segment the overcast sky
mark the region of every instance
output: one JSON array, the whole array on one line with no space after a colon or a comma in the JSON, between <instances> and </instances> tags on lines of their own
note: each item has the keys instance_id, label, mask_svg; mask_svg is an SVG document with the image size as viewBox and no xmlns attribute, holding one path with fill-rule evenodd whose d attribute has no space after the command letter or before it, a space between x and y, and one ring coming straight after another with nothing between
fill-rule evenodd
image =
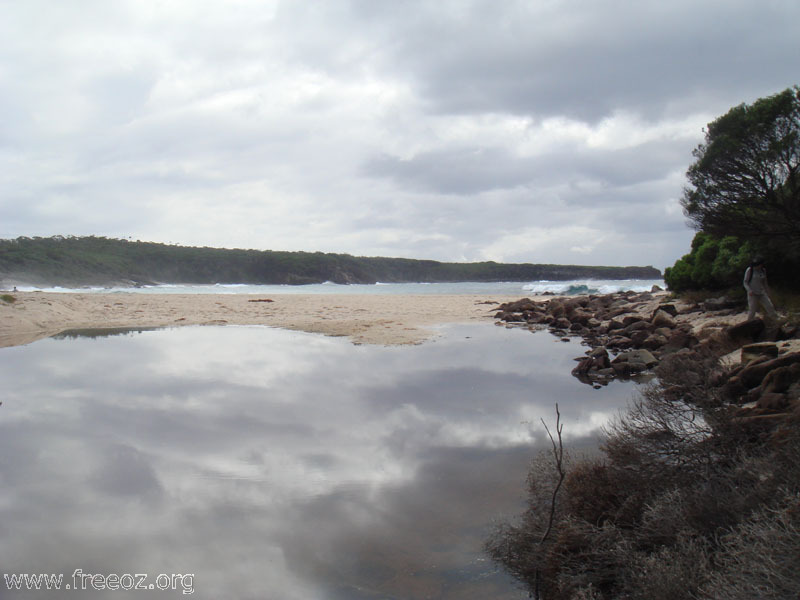
<instances>
[{"instance_id":1,"label":"overcast sky","mask_svg":"<svg viewBox=\"0 0 800 600\"><path fill-rule=\"evenodd\" d=\"M0 236L99 235L204 246L317 251L449 260L668 266L688 250L692 234L678 203L693 149L703 138L703 126L732 107L800 83L800 3L795 0L157 0L2 0L0 10Z\"/></svg>"}]
</instances>

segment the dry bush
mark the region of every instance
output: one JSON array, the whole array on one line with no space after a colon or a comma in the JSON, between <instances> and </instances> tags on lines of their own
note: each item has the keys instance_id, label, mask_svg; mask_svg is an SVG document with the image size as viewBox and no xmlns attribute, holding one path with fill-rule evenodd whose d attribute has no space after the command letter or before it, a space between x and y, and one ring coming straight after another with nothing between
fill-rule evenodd
<instances>
[{"instance_id":1,"label":"dry bush","mask_svg":"<svg viewBox=\"0 0 800 600\"><path fill-rule=\"evenodd\" d=\"M606 439L602 448L612 465L635 473L639 484L657 492L705 473L718 457L712 442L713 429L702 410L681 400L673 400L666 396L660 386L652 385L643 389L624 415L607 426Z\"/></svg>"},{"instance_id":2,"label":"dry bush","mask_svg":"<svg viewBox=\"0 0 800 600\"><path fill-rule=\"evenodd\" d=\"M550 455L541 456L529 474L529 505L518 525L500 527L487 547L494 559L547 600L693 599L800 598L800 413L771 435L755 439L730 419L730 413L711 402L698 406L676 396L662 383L644 389L629 411L608 427L602 449L606 457L571 462L553 514L552 534L544 545L541 540L548 527L553 493L558 480Z\"/></svg>"},{"instance_id":3,"label":"dry bush","mask_svg":"<svg viewBox=\"0 0 800 600\"><path fill-rule=\"evenodd\" d=\"M565 481L565 498L566 508L570 515L593 525L600 526L609 521L613 520L620 507L625 501L627 494L625 488L608 465L599 460L587 461L575 465L569 472Z\"/></svg>"},{"instance_id":4,"label":"dry bush","mask_svg":"<svg viewBox=\"0 0 800 600\"><path fill-rule=\"evenodd\" d=\"M717 600L786 599L800 599L800 498L795 491L785 490L778 508L764 508L723 537L721 547L714 556L717 567L707 584L703 587L701 597Z\"/></svg>"},{"instance_id":5,"label":"dry bush","mask_svg":"<svg viewBox=\"0 0 800 600\"><path fill-rule=\"evenodd\" d=\"M508 572L531 589L535 588L538 575L545 566L548 544L542 542L550 524L550 512L554 507L555 511L553 516L556 527L563 515L563 504L560 496L556 495L556 502L553 506L554 493L559 483L559 474L553 463L553 453L542 451L533 458L527 481L527 507L518 524L502 523L497 526L485 544L485 550L494 561L501 565ZM570 457L565 454L565 468L569 469Z\"/></svg>"},{"instance_id":6,"label":"dry bush","mask_svg":"<svg viewBox=\"0 0 800 600\"><path fill-rule=\"evenodd\" d=\"M693 600L701 586L707 581L709 574L708 544L703 538L682 536L673 545L661 547L651 552L638 552L633 554L626 563L622 573L623 582L616 597L621 598L656 600Z\"/></svg>"}]
</instances>

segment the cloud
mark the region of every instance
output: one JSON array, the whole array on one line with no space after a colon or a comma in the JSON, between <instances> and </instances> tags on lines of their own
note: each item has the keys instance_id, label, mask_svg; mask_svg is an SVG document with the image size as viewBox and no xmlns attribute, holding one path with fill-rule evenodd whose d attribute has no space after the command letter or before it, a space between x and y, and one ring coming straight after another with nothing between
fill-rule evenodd
<instances>
[{"instance_id":1,"label":"cloud","mask_svg":"<svg viewBox=\"0 0 800 600\"><path fill-rule=\"evenodd\" d=\"M5 116L0 138L0 238L22 235L94 234L201 245L341 252L454 260L482 259L628 264L630 255L663 268L685 253L690 236L678 203L692 149L702 140L702 126L733 106L795 85L799 7L790 2L624 3L619 0L494 3L487 0L385 3L351 0L324 3L250 0L206 3L201 11L189 1L108 3L86 0L60 5L33 0L0 8L0 108ZM551 244L513 247L531 231L546 231ZM591 231L588 241L573 239L576 230Z\"/></svg>"}]
</instances>

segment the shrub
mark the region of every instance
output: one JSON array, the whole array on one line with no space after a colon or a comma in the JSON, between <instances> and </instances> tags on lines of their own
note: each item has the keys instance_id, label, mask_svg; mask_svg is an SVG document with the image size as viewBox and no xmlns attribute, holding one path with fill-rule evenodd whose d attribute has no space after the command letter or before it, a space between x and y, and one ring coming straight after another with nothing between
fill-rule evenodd
<instances>
[{"instance_id":1,"label":"shrub","mask_svg":"<svg viewBox=\"0 0 800 600\"><path fill-rule=\"evenodd\" d=\"M711 393L714 364L695 355L687 365L680 359L665 368L658 383L643 389L626 413L607 427L601 457L565 462L566 477L557 499L551 536L543 544L541 535L546 531L557 472L547 455L539 456L530 473L528 507L518 524L499 526L486 546L491 557L526 585L533 596L554 600L638 598L671 599L721 598L725 600L752 598L797 598L800 593L800 453L800 413L769 436L752 436Z\"/></svg>"}]
</instances>

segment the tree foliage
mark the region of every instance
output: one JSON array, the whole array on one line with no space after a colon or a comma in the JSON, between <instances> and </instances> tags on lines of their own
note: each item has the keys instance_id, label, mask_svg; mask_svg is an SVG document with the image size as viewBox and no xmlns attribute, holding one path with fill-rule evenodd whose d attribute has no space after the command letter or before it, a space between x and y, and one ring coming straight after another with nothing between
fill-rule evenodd
<instances>
[{"instance_id":1,"label":"tree foliage","mask_svg":"<svg viewBox=\"0 0 800 600\"><path fill-rule=\"evenodd\" d=\"M680 259L671 267L665 269L664 280L670 290L678 292L694 289L714 290L729 288L740 284L745 270L755 252L751 242L744 242L733 236L718 238L703 232L698 232L692 241L691 252Z\"/></svg>"},{"instance_id":2,"label":"tree foliage","mask_svg":"<svg viewBox=\"0 0 800 600\"><path fill-rule=\"evenodd\" d=\"M800 87L795 86L775 95L759 99L752 104L740 104L709 124L705 132L705 141L694 150L695 163L686 172L691 187L685 188L682 203L685 213L698 229L718 237L733 236L756 245L760 249L800 259Z\"/></svg>"}]
</instances>

